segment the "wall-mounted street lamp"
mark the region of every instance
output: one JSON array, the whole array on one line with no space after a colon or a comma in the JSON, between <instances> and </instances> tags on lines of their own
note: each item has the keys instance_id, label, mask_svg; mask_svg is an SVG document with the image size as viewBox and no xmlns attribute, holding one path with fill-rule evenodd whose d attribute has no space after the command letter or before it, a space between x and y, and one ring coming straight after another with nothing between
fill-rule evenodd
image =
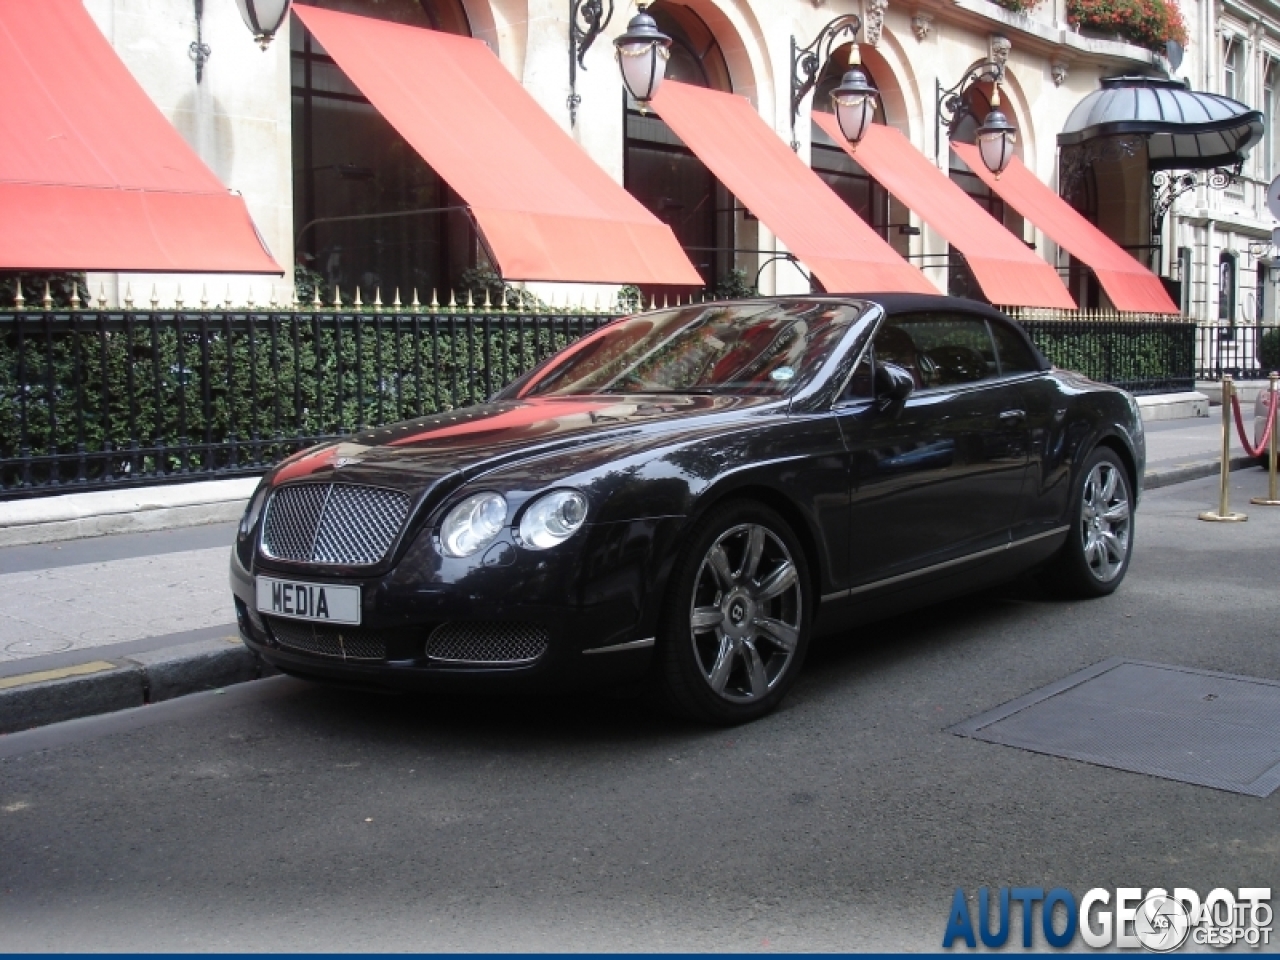
<instances>
[{"instance_id":1,"label":"wall-mounted street lamp","mask_svg":"<svg viewBox=\"0 0 1280 960\"><path fill-rule=\"evenodd\" d=\"M242 18L261 48L265 51L287 16L290 0L235 0Z\"/></svg>"},{"instance_id":2,"label":"wall-mounted street lamp","mask_svg":"<svg viewBox=\"0 0 1280 960\"><path fill-rule=\"evenodd\" d=\"M942 130L945 124L948 140L954 138L964 117L974 116L967 95L976 83L989 82L993 85L990 110L976 132L977 143L984 165L998 178L1012 161L1018 131L1000 108L1000 85L1003 79L1003 65L993 60L985 60L971 65L959 83L945 91L936 80L936 110L935 153L940 159Z\"/></svg>"},{"instance_id":3,"label":"wall-mounted street lamp","mask_svg":"<svg viewBox=\"0 0 1280 960\"><path fill-rule=\"evenodd\" d=\"M576 90L576 73L579 68L586 70L584 57L598 35L608 26L614 11L614 0L607 0L607 10L603 0L570 0L569 51L569 69L570 93L567 102L570 113L571 126L576 126L577 109L581 102L581 97Z\"/></svg>"},{"instance_id":4,"label":"wall-mounted street lamp","mask_svg":"<svg viewBox=\"0 0 1280 960\"><path fill-rule=\"evenodd\" d=\"M1000 109L999 85L997 81L991 101L992 107L983 123L976 132L977 143L982 160L987 169L997 178L1004 172L1013 158L1017 134L1017 129Z\"/></svg>"},{"instance_id":5,"label":"wall-mounted street lamp","mask_svg":"<svg viewBox=\"0 0 1280 960\"><path fill-rule=\"evenodd\" d=\"M800 150L795 128L802 100L816 85L822 73L824 65L830 58L833 46L840 36L847 34L852 41L851 68L857 64L858 34L862 27L862 20L857 14L848 14L836 18L825 25L814 40L803 48L799 47L795 37L791 36L791 146L794 151ZM870 112L873 116L875 107L874 92L862 71L851 69L844 78L840 87L860 90L864 88L871 90ZM865 108L865 98L855 104L854 99L860 95L852 92L847 95L850 121L854 119L853 112ZM861 78L861 87L857 85L855 74ZM860 129L865 133L865 126Z\"/></svg>"},{"instance_id":6,"label":"wall-mounted street lamp","mask_svg":"<svg viewBox=\"0 0 1280 960\"><path fill-rule=\"evenodd\" d=\"M856 60L857 42L852 47L849 69L844 75L840 85L833 90L831 94L835 115L841 131L854 151L873 121L878 99L878 91L869 83L865 74L857 67Z\"/></svg>"},{"instance_id":7,"label":"wall-mounted street lamp","mask_svg":"<svg viewBox=\"0 0 1280 960\"><path fill-rule=\"evenodd\" d=\"M624 83L630 95L639 104L641 112L645 112L649 103L657 92L664 79L672 40L658 29L656 22L642 6L637 14L629 21L627 31L614 41L619 65Z\"/></svg>"}]
</instances>

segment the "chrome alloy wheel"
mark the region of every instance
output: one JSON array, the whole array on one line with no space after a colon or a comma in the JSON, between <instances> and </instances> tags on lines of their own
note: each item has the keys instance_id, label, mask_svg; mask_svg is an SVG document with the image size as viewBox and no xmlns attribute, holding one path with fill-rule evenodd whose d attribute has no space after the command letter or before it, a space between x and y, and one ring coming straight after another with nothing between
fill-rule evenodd
<instances>
[{"instance_id":1,"label":"chrome alloy wheel","mask_svg":"<svg viewBox=\"0 0 1280 960\"><path fill-rule=\"evenodd\" d=\"M691 638L698 667L714 693L732 703L752 703L767 695L787 671L799 642L803 602L796 566L785 544L766 526L750 523L734 526L721 535L708 550L696 575L690 613Z\"/></svg>"},{"instance_id":2,"label":"chrome alloy wheel","mask_svg":"<svg viewBox=\"0 0 1280 960\"><path fill-rule=\"evenodd\" d=\"M1083 487L1081 519L1085 561L1094 577L1101 582L1109 582L1122 571L1128 553L1131 524L1131 510L1126 482L1118 465L1104 460L1094 465Z\"/></svg>"}]
</instances>

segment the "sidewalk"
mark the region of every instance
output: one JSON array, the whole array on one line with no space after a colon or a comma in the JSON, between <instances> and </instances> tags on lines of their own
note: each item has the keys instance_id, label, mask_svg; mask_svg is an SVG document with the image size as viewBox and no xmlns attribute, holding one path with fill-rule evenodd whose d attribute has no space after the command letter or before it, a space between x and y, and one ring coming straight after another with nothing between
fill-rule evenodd
<instances>
[{"instance_id":1,"label":"sidewalk","mask_svg":"<svg viewBox=\"0 0 1280 960\"><path fill-rule=\"evenodd\" d=\"M240 645L228 580L229 549L235 535L236 522L219 523L0 548L0 698L28 686L33 694L48 684L81 685L125 671L127 706L157 699L157 684L166 683L155 666L166 658L201 658L218 669L189 677L181 693L255 675L247 651ZM1147 424L1148 458L1145 484L1149 488L1216 474L1221 450L1221 416L1152 422ZM245 480L236 480L220 491L215 483L202 484L198 496L206 503L220 502L221 516L238 515L247 494ZM48 501L22 504L23 515L59 517L68 507ZM162 489L128 494L136 499L158 503L175 495ZM0 731L17 729L0 704ZM162 510L147 510L152 525L162 519ZM1232 458L1244 458L1233 432ZM243 660L233 664L227 659L233 649ZM189 523L189 513L178 518Z\"/></svg>"}]
</instances>

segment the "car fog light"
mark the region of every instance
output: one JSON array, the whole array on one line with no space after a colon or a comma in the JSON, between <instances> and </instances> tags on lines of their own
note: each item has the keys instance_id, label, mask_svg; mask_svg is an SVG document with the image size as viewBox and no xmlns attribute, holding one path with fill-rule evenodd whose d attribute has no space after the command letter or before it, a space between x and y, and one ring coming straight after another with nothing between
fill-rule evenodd
<instances>
[{"instance_id":1,"label":"car fog light","mask_svg":"<svg viewBox=\"0 0 1280 960\"><path fill-rule=\"evenodd\" d=\"M555 546L569 537L584 524L587 512L587 499L576 491L561 490L550 493L538 499L526 510L520 523L519 532L524 545L534 549L547 549Z\"/></svg>"},{"instance_id":2,"label":"car fog light","mask_svg":"<svg viewBox=\"0 0 1280 960\"><path fill-rule=\"evenodd\" d=\"M474 554L496 537L506 523L507 503L501 495L491 492L473 495L463 500L447 513L441 526L440 537L443 552L446 556L461 558Z\"/></svg>"}]
</instances>

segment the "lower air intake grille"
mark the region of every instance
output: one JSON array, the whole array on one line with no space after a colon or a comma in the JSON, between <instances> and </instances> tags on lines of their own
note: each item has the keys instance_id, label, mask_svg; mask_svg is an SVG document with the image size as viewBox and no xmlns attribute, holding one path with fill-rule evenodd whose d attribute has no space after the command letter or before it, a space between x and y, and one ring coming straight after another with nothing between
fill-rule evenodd
<instances>
[{"instance_id":1,"label":"lower air intake grille","mask_svg":"<svg viewBox=\"0 0 1280 960\"><path fill-rule=\"evenodd\" d=\"M280 646L316 655L346 660L378 661L386 659L387 638L378 632L359 628L347 628L319 625L277 618L266 618L272 634Z\"/></svg>"},{"instance_id":2,"label":"lower air intake grille","mask_svg":"<svg viewBox=\"0 0 1280 960\"><path fill-rule=\"evenodd\" d=\"M541 657L548 645L548 635L546 629L535 624L512 622L475 621L447 623L434 630L427 641L426 655L433 660L460 663L504 664L527 663Z\"/></svg>"}]
</instances>

